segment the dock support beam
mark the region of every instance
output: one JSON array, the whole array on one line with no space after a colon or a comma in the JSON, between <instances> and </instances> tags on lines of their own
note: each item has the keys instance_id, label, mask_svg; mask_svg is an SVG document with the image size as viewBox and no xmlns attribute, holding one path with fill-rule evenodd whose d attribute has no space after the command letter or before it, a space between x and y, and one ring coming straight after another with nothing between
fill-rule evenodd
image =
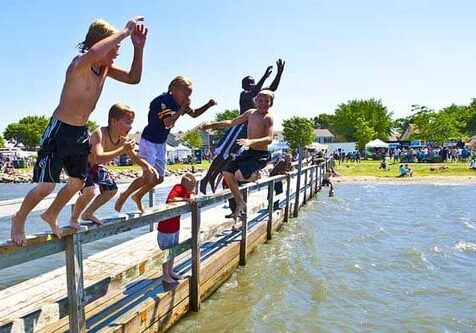
<instances>
[{"instance_id":1,"label":"dock support beam","mask_svg":"<svg viewBox=\"0 0 476 333\"><path fill-rule=\"evenodd\" d=\"M269 202L268 203L268 211L267 234L267 240L271 240L272 238L272 229L273 219L274 199L274 189L275 179L268 184L268 198Z\"/></svg>"},{"instance_id":2,"label":"dock support beam","mask_svg":"<svg viewBox=\"0 0 476 333\"><path fill-rule=\"evenodd\" d=\"M84 308L84 296L83 273L83 266L82 247L77 233L65 236L64 240L65 246L66 270L68 301L69 323L69 331L73 333L86 332L86 324Z\"/></svg>"},{"instance_id":3,"label":"dock support beam","mask_svg":"<svg viewBox=\"0 0 476 333\"><path fill-rule=\"evenodd\" d=\"M286 176L286 201L284 213L284 222L288 222L289 217L290 199L290 188L291 176L288 172Z\"/></svg>"},{"instance_id":4,"label":"dock support beam","mask_svg":"<svg viewBox=\"0 0 476 333\"><path fill-rule=\"evenodd\" d=\"M245 211L244 216L242 219L242 232L240 244L240 257L239 261L241 266L245 266L246 265L247 257L247 237L248 221L247 217L248 203L248 196L249 192L248 188L245 188L242 192L243 200L245 201L247 209L246 207Z\"/></svg>"},{"instance_id":5,"label":"dock support beam","mask_svg":"<svg viewBox=\"0 0 476 333\"><path fill-rule=\"evenodd\" d=\"M200 217L200 208L195 200L191 205L192 225L192 231L191 260L192 268L191 266L192 275L190 279L190 307L192 311L197 312L200 310L200 306L201 302L200 297L200 264L201 260L200 247L200 226L201 222Z\"/></svg>"}]
</instances>

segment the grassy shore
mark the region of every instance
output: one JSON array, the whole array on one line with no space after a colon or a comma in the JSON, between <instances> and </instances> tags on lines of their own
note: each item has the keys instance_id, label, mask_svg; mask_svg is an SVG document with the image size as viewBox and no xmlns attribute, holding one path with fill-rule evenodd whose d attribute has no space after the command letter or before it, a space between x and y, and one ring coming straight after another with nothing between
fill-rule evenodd
<instances>
[{"instance_id":1,"label":"grassy shore","mask_svg":"<svg viewBox=\"0 0 476 333\"><path fill-rule=\"evenodd\" d=\"M387 163L387 170L383 170L379 169L380 161L362 161L361 163L347 162L341 163L340 166L337 162L337 171L341 176L358 177L368 176L382 178L394 178L399 175L399 168L400 164ZM450 162L448 163L409 163L408 166L413 170L413 177L442 176L476 176L476 170L469 168L469 162Z\"/></svg>"}]
</instances>

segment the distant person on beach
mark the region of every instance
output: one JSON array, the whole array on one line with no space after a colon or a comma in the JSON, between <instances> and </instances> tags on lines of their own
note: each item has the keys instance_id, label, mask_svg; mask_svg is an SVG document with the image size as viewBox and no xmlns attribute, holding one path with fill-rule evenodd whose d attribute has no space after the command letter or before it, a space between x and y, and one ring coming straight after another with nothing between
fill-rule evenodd
<instances>
[{"instance_id":1,"label":"distant person on beach","mask_svg":"<svg viewBox=\"0 0 476 333\"><path fill-rule=\"evenodd\" d=\"M402 177L406 177L407 175L407 171L404 165L402 163L399 168L399 170L400 174L397 177L397 178Z\"/></svg>"},{"instance_id":2,"label":"distant person on beach","mask_svg":"<svg viewBox=\"0 0 476 333\"><path fill-rule=\"evenodd\" d=\"M58 193L52 204L40 217L49 224L56 237L61 238L61 230L57 222L58 214L74 194L81 190L86 179L87 164L89 149L89 137L87 123L90 115L97 103L107 77L126 83L133 84L139 83L142 71L142 56L148 30L138 22L143 21L143 17L136 17L128 21L124 29L119 30L103 20L96 20L91 25L84 41L79 44L80 54L73 59L67 70L64 84L59 103L40 141L40 148L34 171L33 181L38 183L26 196L19 210L11 219L12 226L11 235L12 242L19 246L26 245L24 226L27 216L37 204L54 190L55 184L60 182L60 173L63 168L69 176L68 182ZM129 72L112 65L117 56L121 41L130 36L134 47L134 56Z\"/></svg>"},{"instance_id":3,"label":"distant person on beach","mask_svg":"<svg viewBox=\"0 0 476 333\"><path fill-rule=\"evenodd\" d=\"M387 158L383 157L380 164L379 169L381 169L385 171L387 170L387 164L386 159Z\"/></svg>"},{"instance_id":4,"label":"distant person on beach","mask_svg":"<svg viewBox=\"0 0 476 333\"><path fill-rule=\"evenodd\" d=\"M165 174L166 158L166 141L171 129L180 116L187 114L194 118L198 117L211 107L217 104L214 99L210 99L208 103L196 109L190 108L192 89L192 82L187 78L182 76L178 76L170 82L168 91L153 99L150 105L148 116L148 124L143 131L139 146L139 156L156 168L159 178L155 179L140 177L134 180L125 191L121 193L115 205L116 211L120 211L128 197L132 194L132 199L136 204L138 209L143 212L142 197L157 185L163 182Z\"/></svg>"},{"instance_id":5,"label":"distant person on beach","mask_svg":"<svg viewBox=\"0 0 476 333\"><path fill-rule=\"evenodd\" d=\"M232 217L236 219L240 217L242 211L246 210L246 204L243 199L239 190L238 182L243 182L256 181L259 177L259 170L263 169L269 161L270 157L268 150L268 145L273 141L273 118L268 110L273 106L274 96L273 91L265 89L259 92L256 98L256 109L251 109L232 120L225 120L201 126L204 130L208 129L225 128L239 125L246 122L248 127L247 138L242 138L237 140L238 144L249 148L233 160L226 165L222 173L230 190L232 193L237 205Z\"/></svg>"},{"instance_id":6,"label":"distant person on beach","mask_svg":"<svg viewBox=\"0 0 476 333\"><path fill-rule=\"evenodd\" d=\"M322 187L325 186L330 187L329 196L334 196L333 195L334 191L333 185L330 179L333 175L333 170L328 168L324 174L321 183L318 188L317 191L317 192L321 191ZM332 192L332 195L331 194Z\"/></svg>"},{"instance_id":7,"label":"distant person on beach","mask_svg":"<svg viewBox=\"0 0 476 333\"><path fill-rule=\"evenodd\" d=\"M114 180L105 165L120 155L125 154L135 163L141 167L145 178L158 178L158 174L151 165L136 155L134 151L135 143L128 135L132 127L135 115L132 109L128 106L121 103L116 103L110 108L108 120L108 126L98 128L90 136L91 149L88 159L87 176L85 185L81 193L74 206L69 225L72 228L79 230L81 226L79 220L80 219L93 222L99 225L103 224L101 220L94 215L97 210L113 197L116 193L118 188ZM99 185L100 193L95 199L95 184ZM91 201L93 202L84 210Z\"/></svg>"},{"instance_id":8,"label":"distant person on beach","mask_svg":"<svg viewBox=\"0 0 476 333\"><path fill-rule=\"evenodd\" d=\"M159 222L157 228L158 229L157 240L160 249L164 250L172 248L179 243L180 221L180 216L176 216ZM175 185L170 192L167 198L166 203L186 201L190 203L193 202L195 194L194 192L196 181L195 177L190 172L183 175L180 184ZM173 271L174 257L162 265L163 275L162 281L171 284L176 283L176 280L182 279L183 277Z\"/></svg>"}]
</instances>

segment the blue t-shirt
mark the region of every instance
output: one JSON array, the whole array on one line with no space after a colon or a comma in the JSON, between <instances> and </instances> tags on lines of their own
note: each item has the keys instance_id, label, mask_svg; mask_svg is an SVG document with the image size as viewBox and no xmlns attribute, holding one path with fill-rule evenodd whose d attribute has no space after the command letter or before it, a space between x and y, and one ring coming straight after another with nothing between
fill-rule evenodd
<instances>
[{"instance_id":1,"label":"blue t-shirt","mask_svg":"<svg viewBox=\"0 0 476 333\"><path fill-rule=\"evenodd\" d=\"M144 129L142 135L143 138L151 142L159 144L165 143L168 135L170 131L170 128L166 128L164 123L164 119L171 116L176 112L179 111L180 107L175 101L170 93L166 92L153 99L150 105L148 116L148 125Z\"/></svg>"}]
</instances>

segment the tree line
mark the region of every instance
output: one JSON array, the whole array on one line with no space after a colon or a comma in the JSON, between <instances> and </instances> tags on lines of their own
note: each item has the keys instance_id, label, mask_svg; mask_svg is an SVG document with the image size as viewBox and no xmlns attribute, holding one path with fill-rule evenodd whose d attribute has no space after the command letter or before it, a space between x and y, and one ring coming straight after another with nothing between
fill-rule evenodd
<instances>
[{"instance_id":1,"label":"tree line","mask_svg":"<svg viewBox=\"0 0 476 333\"><path fill-rule=\"evenodd\" d=\"M378 99L355 99L339 105L333 114L322 113L310 119L294 116L283 121L283 136L293 149L304 146L314 141L314 129L320 128L329 130L335 135L338 142L357 142L357 146L362 150L368 141L378 138L386 142L390 134L394 131L402 133L408 126L412 126L413 133L410 139L419 139L441 144L450 139L465 140L469 137L476 134L476 98L467 105L459 105L453 104L440 110L434 110L424 106L412 105L411 115L406 117L393 120L391 112ZM0 146L4 146L5 141L13 138L24 145L28 150L34 150L39 144L41 136L49 121L46 116L28 116L15 123L9 124L3 132L3 139L0 137ZM193 130L187 132L183 139L190 147L199 148L203 143L199 130ZM217 113L215 121L232 119L239 115L239 110L233 109ZM215 132L215 140L217 141L224 135L225 129L220 129ZM88 126L91 132L99 126L95 121L89 121Z\"/></svg>"}]
</instances>

